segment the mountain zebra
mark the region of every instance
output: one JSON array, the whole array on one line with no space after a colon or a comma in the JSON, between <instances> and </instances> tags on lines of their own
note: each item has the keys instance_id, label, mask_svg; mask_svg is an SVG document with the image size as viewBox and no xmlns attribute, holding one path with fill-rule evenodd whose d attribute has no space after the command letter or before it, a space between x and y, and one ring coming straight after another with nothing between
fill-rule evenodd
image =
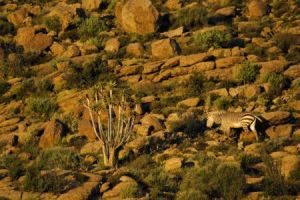
<instances>
[{"instance_id":1,"label":"mountain zebra","mask_svg":"<svg viewBox=\"0 0 300 200\"><path fill-rule=\"evenodd\" d=\"M212 127L214 123L215 124L219 124L222 126L219 128L229 136L231 128L243 128L245 132L249 132L249 128L250 126L250 130L254 132L256 136L256 140L259 140L258 134L256 128L256 123L258 119L261 123L262 121L260 118L251 113L241 112L230 112L220 111L217 111L213 112L208 112L207 115L207 127Z\"/></svg>"}]
</instances>

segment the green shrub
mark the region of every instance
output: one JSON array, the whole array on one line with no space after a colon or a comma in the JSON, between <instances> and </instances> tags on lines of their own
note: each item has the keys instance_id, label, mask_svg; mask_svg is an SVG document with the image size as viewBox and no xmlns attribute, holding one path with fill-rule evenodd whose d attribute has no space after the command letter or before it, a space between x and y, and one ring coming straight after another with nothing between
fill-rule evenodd
<instances>
[{"instance_id":1,"label":"green shrub","mask_svg":"<svg viewBox=\"0 0 300 200\"><path fill-rule=\"evenodd\" d=\"M14 25L6 21L0 19L0 35L3 36L7 34L15 34L15 30Z\"/></svg>"},{"instance_id":2,"label":"green shrub","mask_svg":"<svg viewBox=\"0 0 300 200\"><path fill-rule=\"evenodd\" d=\"M187 91L189 95L193 96L197 96L201 95L201 94L204 89L203 84L204 86L204 76L202 74L198 73L194 73L189 79L187 83L187 90L189 91Z\"/></svg>"},{"instance_id":3,"label":"green shrub","mask_svg":"<svg viewBox=\"0 0 300 200\"><path fill-rule=\"evenodd\" d=\"M19 156L15 154L10 154L12 155L8 155L3 158L3 165L8 171L9 176L14 180L16 180L21 176L24 174L25 167L24 166L24 161L20 160Z\"/></svg>"},{"instance_id":4,"label":"green shrub","mask_svg":"<svg viewBox=\"0 0 300 200\"><path fill-rule=\"evenodd\" d=\"M212 31L208 31L197 35L192 38L191 42L192 47L194 47L196 51L201 51L203 52L208 50L208 49L213 47L214 48L226 47L226 46L230 41L232 38L231 34L230 34L225 31L214 30Z\"/></svg>"},{"instance_id":5,"label":"green shrub","mask_svg":"<svg viewBox=\"0 0 300 200\"><path fill-rule=\"evenodd\" d=\"M240 158L241 167L245 173L251 173L252 171L252 170L251 166L260 162L261 162L261 158L251 154L242 154Z\"/></svg>"},{"instance_id":6,"label":"green shrub","mask_svg":"<svg viewBox=\"0 0 300 200\"><path fill-rule=\"evenodd\" d=\"M46 17L43 22L44 25L51 30L58 32L60 31L62 27L59 17L53 16L49 17Z\"/></svg>"},{"instance_id":7,"label":"green shrub","mask_svg":"<svg viewBox=\"0 0 300 200\"><path fill-rule=\"evenodd\" d=\"M107 22L99 17L91 17L89 18L88 18L84 21L82 23L79 28L78 34L82 40L86 40L90 38L96 37L100 32L109 30L109 26Z\"/></svg>"},{"instance_id":8,"label":"green shrub","mask_svg":"<svg viewBox=\"0 0 300 200\"><path fill-rule=\"evenodd\" d=\"M106 62L99 59L97 59L97 60L82 67L75 65L71 65L71 67L70 71L66 74L65 78L66 80L66 84L68 88L83 88L93 86L96 82L113 80L114 78L112 74L110 72Z\"/></svg>"},{"instance_id":9,"label":"green shrub","mask_svg":"<svg viewBox=\"0 0 300 200\"><path fill-rule=\"evenodd\" d=\"M67 181L62 177L58 176L55 172L50 172L45 175L42 176L40 170L37 166L33 164L33 165L29 167L26 171L25 176L24 189L28 191L43 192L52 192L56 194L62 193L62 192L66 191L68 185L68 181Z\"/></svg>"},{"instance_id":10,"label":"green shrub","mask_svg":"<svg viewBox=\"0 0 300 200\"><path fill-rule=\"evenodd\" d=\"M67 0L67 4L70 4L81 3L81 0Z\"/></svg>"},{"instance_id":11,"label":"green shrub","mask_svg":"<svg viewBox=\"0 0 300 200\"><path fill-rule=\"evenodd\" d=\"M77 153L69 149L60 147L56 147L54 148L50 148L42 151L37 159L38 161L37 165L42 169L52 169L57 168L64 169L69 170L67 169L73 170L77 170L80 166L81 162L80 157Z\"/></svg>"},{"instance_id":12,"label":"green shrub","mask_svg":"<svg viewBox=\"0 0 300 200\"><path fill-rule=\"evenodd\" d=\"M273 0L272 3L272 13L273 13L275 17L281 17L281 16L289 11L289 6L287 1L283 0Z\"/></svg>"},{"instance_id":13,"label":"green shrub","mask_svg":"<svg viewBox=\"0 0 300 200\"><path fill-rule=\"evenodd\" d=\"M11 85L8 83L4 81L1 81L0 79L0 95L2 95L6 93L10 88Z\"/></svg>"},{"instance_id":14,"label":"green shrub","mask_svg":"<svg viewBox=\"0 0 300 200\"><path fill-rule=\"evenodd\" d=\"M242 171L239 167L235 165L225 164L219 164L215 162L210 162L205 166L201 168L196 168L189 170L183 178L180 186L180 190L177 194L177 199L184 199L182 196L186 195L190 199L194 199L191 194L195 194L202 199L217 199L221 198L227 200L241 199L245 185L245 180L244 175Z\"/></svg>"},{"instance_id":15,"label":"green shrub","mask_svg":"<svg viewBox=\"0 0 300 200\"><path fill-rule=\"evenodd\" d=\"M207 13L208 15L206 8L200 7L194 7L190 8L187 8L181 9L173 19L170 20L174 21L172 23L174 28L177 27L183 26L188 29L190 29L196 27L200 27L206 24L207 24Z\"/></svg>"},{"instance_id":16,"label":"green shrub","mask_svg":"<svg viewBox=\"0 0 300 200\"><path fill-rule=\"evenodd\" d=\"M37 91L41 93L46 92L51 92L53 90L54 86L50 80L47 79L45 80L38 81L36 85L37 85Z\"/></svg>"},{"instance_id":17,"label":"green shrub","mask_svg":"<svg viewBox=\"0 0 300 200\"><path fill-rule=\"evenodd\" d=\"M17 87L13 90L11 95L14 99L18 100L22 99L31 93L35 91L35 87L34 82L32 79L28 79L26 80L25 80Z\"/></svg>"},{"instance_id":18,"label":"green shrub","mask_svg":"<svg viewBox=\"0 0 300 200\"><path fill-rule=\"evenodd\" d=\"M255 55L261 58L264 58L267 54L264 48L261 47L255 44L251 43L249 44L247 44L246 49L245 49L247 53L247 54L251 55Z\"/></svg>"},{"instance_id":19,"label":"green shrub","mask_svg":"<svg viewBox=\"0 0 300 200\"><path fill-rule=\"evenodd\" d=\"M273 38L277 45L284 53L288 53L289 48L294 44L295 40L296 39L294 35L289 33L279 33L275 35L274 38Z\"/></svg>"},{"instance_id":20,"label":"green shrub","mask_svg":"<svg viewBox=\"0 0 300 200\"><path fill-rule=\"evenodd\" d=\"M31 154L30 155L32 159L36 158L39 154L39 149L38 145L39 141L39 138L35 136L34 136L28 140L28 141L23 144L20 145L20 148L22 152L26 152Z\"/></svg>"},{"instance_id":21,"label":"green shrub","mask_svg":"<svg viewBox=\"0 0 300 200\"><path fill-rule=\"evenodd\" d=\"M49 98L45 97L31 97L27 99L26 98L27 109L31 112L39 115L48 119L56 112L58 108L57 103L53 100Z\"/></svg>"},{"instance_id":22,"label":"green shrub","mask_svg":"<svg viewBox=\"0 0 300 200\"><path fill-rule=\"evenodd\" d=\"M173 125L173 131L176 132L183 132L189 137L194 138L203 134L205 125L204 126L203 122L193 118L190 118L177 122Z\"/></svg>"},{"instance_id":23,"label":"green shrub","mask_svg":"<svg viewBox=\"0 0 300 200\"><path fill-rule=\"evenodd\" d=\"M121 191L120 195L121 199L134 198L142 197L143 194L142 193L141 189L138 184L133 182L134 183L130 183Z\"/></svg>"},{"instance_id":24,"label":"green shrub","mask_svg":"<svg viewBox=\"0 0 300 200\"><path fill-rule=\"evenodd\" d=\"M244 84L249 83L251 83L255 81L257 76L259 73L259 66L248 61L242 64L241 67L238 72L236 76L236 78L239 82Z\"/></svg>"},{"instance_id":25,"label":"green shrub","mask_svg":"<svg viewBox=\"0 0 300 200\"><path fill-rule=\"evenodd\" d=\"M271 97L272 95L272 97L281 95L282 91L287 88L289 84L288 80L284 75L280 74L278 74L273 72L269 74L268 74L266 78L267 81L270 85L269 91L268 92Z\"/></svg>"},{"instance_id":26,"label":"green shrub","mask_svg":"<svg viewBox=\"0 0 300 200\"><path fill-rule=\"evenodd\" d=\"M232 102L227 99L223 97L221 97L217 98L215 101L214 99L213 106L215 107L219 110L226 110L230 105L231 103Z\"/></svg>"}]
</instances>

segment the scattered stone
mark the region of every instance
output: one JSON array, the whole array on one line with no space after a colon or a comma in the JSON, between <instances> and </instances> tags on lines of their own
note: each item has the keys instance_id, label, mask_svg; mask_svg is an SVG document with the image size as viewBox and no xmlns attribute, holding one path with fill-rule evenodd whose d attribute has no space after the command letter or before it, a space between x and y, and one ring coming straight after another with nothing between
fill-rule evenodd
<instances>
[{"instance_id":1,"label":"scattered stone","mask_svg":"<svg viewBox=\"0 0 300 200\"><path fill-rule=\"evenodd\" d=\"M194 54L186 56L180 56L180 66L183 67L188 66L201 62L206 61L209 57L210 56L206 53L197 53L199 54Z\"/></svg>"},{"instance_id":2,"label":"scattered stone","mask_svg":"<svg viewBox=\"0 0 300 200\"><path fill-rule=\"evenodd\" d=\"M95 141L93 142L89 142L84 145L80 150L80 154L91 154L100 153L102 149L102 143L99 141Z\"/></svg>"},{"instance_id":3,"label":"scattered stone","mask_svg":"<svg viewBox=\"0 0 300 200\"><path fill-rule=\"evenodd\" d=\"M48 36L48 35L43 33L39 33L35 34L35 29L32 27L24 27L18 29L16 37L15 37L17 44L23 46L26 52L33 52L40 53L47 48L51 46L53 41L52 37Z\"/></svg>"},{"instance_id":4,"label":"scattered stone","mask_svg":"<svg viewBox=\"0 0 300 200\"><path fill-rule=\"evenodd\" d=\"M115 53L117 53L118 52L120 47L120 43L118 39L116 38L112 38L106 41L104 50L108 52Z\"/></svg>"},{"instance_id":5,"label":"scattered stone","mask_svg":"<svg viewBox=\"0 0 300 200\"><path fill-rule=\"evenodd\" d=\"M250 1L247 5L248 13L249 17L261 17L265 15L267 10L267 6L265 2L260 0L254 0Z\"/></svg>"},{"instance_id":6,"label":"scattered stone","mask_svg":"<svg viewBox=\"0 0 300 200\"><path fill-rule=\"evenodd\" d=\"M296 78L300 77L300 63L299 65L295 65L291 66L286 70L284 71L284 75L290 78L296 79Z\"/></svg>"},{"instance_id":7,"label":"scattered stone","mask_svg":"<svg viewBox=\"0 0 300 200\"><path fill-rule=\"evenodd\" d=\"M157 25L159 17L159 13L153 5L150 0L130 0L126 2L124 6L123 7L121 2L116 5L115 12L116 17L118 21L126 32L132 32L140 34L143 34L155 32L157 29Z\"/></svg>"},{"instance_id":8,"label":"scattered stone","mask_svg":"<svg viewBox=\"0 0 300 200\"><path fill-rule=\"evenodd\" d=\"M217 10L216 13L216 14L221 15L226 17L230 17L235 15L235 13L236 7L234 6L231 6L223 8Z\"/></svg>"},{"instance_id":9,"label":"scattered stone","mask_svg":"<svg viewBox=\"0 0 300 200\"><path fill-rule=\"evenodd\" d=\"M262 117L270 123L274 125L282 124L287 122L289 121L291 117L291 113L286 111L276 111L272 112L269 112L262 114Z\"/></svg>"},{"instance_id":10,"label":"scattered stone","mask_svg":"<svg viewBox=\"0 0 300 200\"><path fill-rule=\"evenodd\" d=\"M165 171L174 171L180 169L182 167L184 159L183 158L175 157L176 158L172 158L165 161L165 163L164 167Z\"/></svg>"},{"instance_id":11,"label":"scattered stone","mask_svg":"<svg viewBox=\"0 0 300 200\"><path fill-rule=\"evenodd\" d=\"M95 10L99 9L100 6L102 1L100 0L82 0L82 8L88 10Z\"/></svg>"},{"instance_id":12,"label":"scattered stone","mask_svg":"<svg viewBox=\"0 0 300 200\"><path fill-rule=\"evenodd\" d=\"M239 64L243 62L244 60L245 62L245 57L241 56L237 56L239 57L229 57L223 58L216 60L216 68L224 68L235 65L235 64Z\"/></svg>"},{"instance_id":13,"label":"scattered stone","mask_svg":"<svg viewBox=\"0 0 300 200\"><path fill-rule=\"evenodd\" d=\"M281 137L291 137L293 130L293 125L289 124L285 124L283 125L273 126L267 129L266 132L267 136L271 138L269 139L273 139Z\"/></svg>"},{"instance_id":14,"label":"scattered stone","mask_svg":"<svg viewBox=\"0 0 300 200\"><path fill-rule=\"evenodd\" d=\"M64 126L60 121L56 120L52 120L47 123L43 134L40 139L39 143L39 147L43 148L47 148L52 147L58 144L61 140L64 134Z\"/></svg>"},{"instance_id":15,"label":"scattered stone","mask_svg":"<svg viewBox=\"0 0 300 200\"><path fill-rule=\"evenodd\" d=\"M152 114L148 114L146 115L140 120L143 126L144 125L153 126L155 131L158 131L163 129L163 127L161 121L156 117Z\"/></svg>"},{"instance_id":16,"label":"scattered stone","mask_svg":"<svg viewBox=\"0 0 300 200\"><path fill-rule=\"evenodd\" d=\"M126 48L126 52L131 55L138 56L142 56L144 54L144 50L145 51L143 46L139 43L133 43L129 44Z\"/></svg>"},{"instance_id":17,"label":"scattered stone","mask_svg":"<svg viewBox=\"0 0 300 200\"><path fill-rule=\"evenodd\" d=\"M195 107L199 104L200 100L200 99L196 97L197 98L190 98L182 101L177 104L178 107L184 106L189 107Z\"/></svg>"},{"instance_id":18,"label":"scattered stone","mask_svg":"<svg viewBox=\"0 0 300 200\"><path fill-rule=\"evenodd\" d=\"M160 58L168 58L173 56L179 53L179 47L175 40L171 39L164 39L156 41L151 44L151 51L153 56Z\"/></svg>"},{"instance_id":19,"label":"scattered stone","mask_svg":"<svg viewBox=\"0 0 300 200\"><path fill-rule=\"evenodd\" d=\"M181 8L183 4L183 2L179 0L167 0L167 1L164 5L165 7L171 10L177 10Z\"/></svg>"}]
</instances>

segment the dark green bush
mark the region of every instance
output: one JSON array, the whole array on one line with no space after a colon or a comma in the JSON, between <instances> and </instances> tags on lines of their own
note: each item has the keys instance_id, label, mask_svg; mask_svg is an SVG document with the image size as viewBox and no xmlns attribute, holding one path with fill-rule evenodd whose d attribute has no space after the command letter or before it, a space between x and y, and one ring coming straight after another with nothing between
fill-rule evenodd
<instances>
[{"instance_id":1,"label":"dark green bush","mask_svg":"<svg viewBox=\"0 0 300 200\"><path fill-rule=\"evenodd\" d=\"M215 101L214 99L213 106L215 107L219 110L225 110L230 106L231 102L231 101L223 97L218 97Z\"/></svg>"},{"instance_id":2,"label":"dark green bush","mask_svg":"<svg viewBox=\"0 0 300 200\"><path fill-rule=\"evenodd\" d=\"M96 82L101 81L106 81L113 80L114 78L112 74L110 72L106 62L99 59L97 59L97 60L82 67L75 65L71 65L71 67L70 71L66 74L65 78L66 80L66 84L68 88L82 88L89 87L95 84Z\"/></svg>"},{"instance_id":3,"label":"dark green bush","mask_svg":"<svg viewBox=\"0 0 300 200\"><path fill-rule=\"evenodd\" d=\"M183 26L188 29L194 28L196 27L200 27L206 24L207 24L207 13L208 15L206 8L200 7L194 7L190 8L187 8L181 9L173 19L171 19L173 26L173 28Z\"/></svg>"},{"instance_id":4,"label":"dark green bush","mask_svg":"<svg viewBox=\"0 0 300 200\"><path fill-rule=\"evenodd\" d=\"M1 81L0 79L0 95L2 95L6 93L10 88L11 85L8 83L4 81Z\"/></svg>"},{"instance_id":5,"label":"dark green bush","mask_svg":"<svg viewBox=\"0 0 300 200\"><path fill-rule=\"evenodd\" d=\"M37 91L41 93L46 92L51 92L53 90L54 86L50 80L47 79L45 80L38 81L36 85L37 85L36 88L37 86Z\"/></svg>"},{"instance_id":6,"label":"dark green bush","mask_svg":"<svg viewBox=\"0 0 300 200\"><path fill-rule=\"evenodd\" d=\"M24 189L28 191L43 192L52 192L56 194L62 193L63 192L67 190L68 186L68 181L67 181L62 177L58 176L55 172L49 172L45 175L42 176L40 170L36 165L31 165L27 170L25 176Z\"/></svg>"},{"instance_id":7,"label":"dark green bush","mask_svg":"<svg viewBox=\"0 0 300 200\"><path fill-rule=\"evenodd\" d=\"M24 161L20 160L19 156L15 154L10 154L12 155L8 155L3 158L3 165L8 171L9 176L14 180L16 180L21 176L24 174L25 167L24 166Z\"/></svg>"},{"instance_id":8,"label":"dark green bush","mask_svg":"<svg viewBox=\"0 0 300 200\"><path fill-rule=\"evenodd\" d=\"M31 97L27 99L26 100L27 107L29 111L35 114L37 114L48 119L56 112L58 108L57 103L53 100L49 98L45 97Z\"/></svg>"},{"instance_id":9,"label":"dark green bush","mask_svg":"<svg viewBox=\"0 0 300 200\"><path fill-rule=\"evenodd\" d=\"M176 132L183 132L189 137L194 138L203 134L205 125L204 125L202 121L193 118L190 118L177 122L173 125L173 131Z\"/></svg>"},{"instance_id":10,"label":"dark green bush","mask_svg":"<svg viewBox=\"0 0 300 200\"><path fill-rule=\"evenodd\" d=\"M215 199L236 200L241 198L243 194L243 190L245 186L245 180L243 172L237 165L229 164L219 164L214 161L210 162L201 168L196 168L189 170L183 178L180 186L180 190L177 194L177 199L186 199L182 197L185 196L190 197L187 199L194 199L191 194L194 194L201 199Z\"/></svg>"},{"instance_id":11,"label":"dark green bush","mask_svg":"<svg viewBox=\"0 0 300 200\"><path fill-rule=\"evenodd\" d=\"M78 170L81 164L80 156L75 152L69 149L60 147L57 147L48 149L42 151L37 159L38 161L37 165L42 169L52 169L57 168L64 169L69 170L67 169L74 170Z\"/></svg>"},{"instance_id":12,"label":"dark green bush","mask_svg":"<svg viewBox=\"0 0 300 200\"><path fill-rule=\"evenodd\" d=\"M208 49L213 47L214 48L226 47L226 45L230 42L232 38L231 34L226 32L227 31L212 30L214 31L209 31L202 33L199 34L193 37L191 41L191 47L189 47L194 49L194 51L199 51L203 52L208 50Z\"/></svg>"},{"instance_id":13,"label":"dark green bush","mask_svg":"<svg viewBox=\"0 0 300 200\"><path fill-rule=\"evenodd\" d=\"M247 54L251 55L255 55L261 58L264 58L267 54L264 48L261 47L255 44L251 43L249 44L247 44L246 49L245 49L247 53Z\"/></svg>"},{"instance_id":14,"label":"dark green bush","mask_svg":"<svg viewBox=\"0 0 300 200\"><path fill-rule=\"evenodd\" d=\"M59 17L53 16L49 17L46 17L43 22L44 25L51 30L58 32L60 31L62 27Z\"/></svg>"},{"instance_id":15,"label":"dark green bush","mask_svg":"<svg viewBox=\"0 0 300 200\"><path fill-rule=\"evenodd\" d=\"M5 36L3 35L10 34L15 34L15 30L14 25L4 20L0 19L0 35Z\"/></svg>"},{"instance_id":16,"label":"dark green bush","mask_svg":"<svg viewBox=\"0 0 300 200\"><path fill-rule=\"evenodd\" d=\"M12 97L13 98L17 100L23 99L25 97L36 90L35 88L34 81L32 79L29 79L25 80L17 87L13 90L11 95Z\"/></svg>"},{"instance_id":17,"label":"dark green bush","mask_svg":"<svg viewBox=\"0 0 300 200\"><path fill-rule=\"evenodd\" d=\"M93 37L96 37L100 32L109 30L110 27L107 21L104 20L99 17L92 17L85 19L80 26L79 29L78 33L80 37L82 40L86 40Z\"/></svg>"},{"instance_id":18,"label":"dark green bush","mask_svg":"<svg viewBox=\"0 0 300 200\"><path fill-rule=\"evenodd\" d=\"M199 73L194 73L189 79L187 83L187 91L189 95L194 96L200 96L204 89L204 84L205 80L203 75Z\"/></svg>"},{"instance_id":19,"label":"dark green bush","mask_svg":"<svg viewBox=\"0 0 300 200\"><path fill-rule=\"evenodd\" d=\"M269 73L266 78L268 83L270 84L270 87L268 92L271 97L273 97L281 95L282 91L288 87L289 86L289 82L287 78L284 75L275 73Z\"/></svg>"},{"instance_id":20,"label":"dark green bush","mask_svg":"<svg viewBox=\"0 0 300 200\"><path fill-rule=\"evenodd\" d=\"M273 38L277 45L284 53L288 53L289 47L290 49L291 45L293 45L296 39L296 38L293 34L287 33L279 33L275 35L274 38Z\"/></svg>"},{"instance_id":21,"label":"dark green bush","mask_svg":"<svg viewBox=\"0 0 300 200\"><path fill-rule=\"evenodd\" d=\"M244 84L249 83L251 83L255 81L257 76L259 73L259 66L248 61L242 64L241 67L238 72L236 76L237 81Z\"/></svg>"},{"instance_id":22,"label":"dark green bush","mask_svg":"<svg viewBox=\"0 0 300 200\"><path fill-rule=\"evenodd\" d=\"M25 152L30 153L30 157L33 159L37 157L39 153L39 149L38 145L39 141L39 138L35 136L34 136L28 140L28 141L23 144L20 145L20 148L22 152Z\"/></svg>"}]
</instances>

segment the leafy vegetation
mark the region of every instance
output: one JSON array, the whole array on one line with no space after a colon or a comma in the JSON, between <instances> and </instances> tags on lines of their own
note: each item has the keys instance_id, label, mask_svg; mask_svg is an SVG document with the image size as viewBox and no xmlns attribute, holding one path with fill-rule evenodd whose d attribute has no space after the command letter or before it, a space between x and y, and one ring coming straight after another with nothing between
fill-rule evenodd
<instances>
[{"instance_id":1,"label":"leafy vegetation","mask_svg":"<svg viewBox=\"0 0 300 200\"><path fill-rule=\"evenodd\" d=\"M82 40L86 40L90 38L96 37L100 32L109 30L109 26L108 22L103 19L102 19L99 17L91 17L86 19L80 24L78 33L80 37Z\"/></svg>"},{"instance_id":2,"label":"leafy vegetation","mask_svg":"<svg viewBox=\"0 0 300 200\"><path fill-rule=\"evenodd\" d=\"M202 33L200 33L192 38L190 42L191 42L191 47L192 51L196 52L200 51L201 52L207 51L210 48L215 48L226 47L232 38L231 34L230 34L225 31L213 30L214 31L209 31Z\"/></svg>"},{"instance_id":3,"label":"leafy vegetation","mask_svg":"<svg viewBox=\"0 0 300 200\"><path fill-rule=\"evenodd\" d=\"M2 159L2 164L8 171L9 176L14 180L16 180L21 176L24 174L25 169L24 162L20 159L18 155L14 154L10 154L12 155L8 155L3 158Z\"/></svg>"},{"instance_id":4,"label":"leafy vegetation","mask_svg":"<svg viewBox=\"0 0 300 200\"><path fill-rule=\"evenodd\" d=\"M49 119L55 113L58 108L58 107L55 101L49 98L45 97L31 97L27 99L26 98L27 108L28 110L33 113Z\"/></svg>"},{"instance_id":5,"label":"leafy vegetation","mask_svg":"<svg viewBox=\"0 0 300 200\"><path fill-rule=\"evenodd\" d=\"M178 27L183 26L188 29L190 29L196 27L200 27L206 24L207 22L207 11L205 8L201 7L194 7L190 8L186 8L179 10L176 17L172 19L173 23L173 27Z\"/></svg>"},{"instance_id":6,"label":"leafy vegetation","mask_svg":"<svg viewBox=\"0 0 300 200\"><path fill-rule=\"evenodd\" d=\"M287 78L284 75L275 73L271 73L267 75L266 79L270 86L268 93L271 97L277 96L281 95L282 91L288 87L289 86L289 82Z\"/></svg>"},{"instance_id":7,"label":"leafy vegetation","mask_svg":"<svg viewBox=\"0 0 300 200\"><path fill-rule=\"evenodd\" d=\"M4 20L0 19L0 35L3 36L7 34L13 34L11 35L15 34L15 30L14 25Z\"/></svg>"},{"instance_id":8,"label":"leafy vegetation","mask_svg":"<svg viewBox=\"0 0 300 200\"><path fill-rule=\"evenodd\" d=\"M51 30L58 32L61 30L62 26L59 18L55 16L50 16L52 17L47 17L45 18L43 23L44 23L45 26Z\"/></svg>"},{"instance_id":9,"label":"leafy vegetation","mask_svg":"<svg viewBox=\"0 0 300 200\"><path fill-rule=\"evenodd\" d=\"M250 62L247 61L242 64L241 67L238 72L236 76L237 80L241 83L245 84L247 83L251 83L255 81L257 76L259 73L259 66Z\"/></svg>"}]
</instances>

